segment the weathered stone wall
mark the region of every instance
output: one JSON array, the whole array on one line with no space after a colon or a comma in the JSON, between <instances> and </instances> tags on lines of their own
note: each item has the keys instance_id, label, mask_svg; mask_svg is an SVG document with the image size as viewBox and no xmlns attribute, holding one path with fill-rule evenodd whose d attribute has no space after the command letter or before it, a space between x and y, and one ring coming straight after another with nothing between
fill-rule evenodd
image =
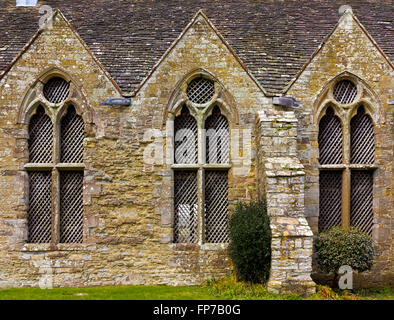
<instances>
[{"instance_id":1,"label":"weathered stone wall","mask_svg":"<svg viewBox=\"0 0 394 320\"><path fill-rule=\"evenodd\" d=\"M347 11L341 19L337 27L310 62L300 74L297 80L290 88L287 94L302 102L302 106L296 113L299 120L298 141L298 156L305 169L305 212L309 223L313 231L317 234L319 209L318 128L317 118L320 98L332 81L345 72L350 75L372 93L364 101L369 102L374 110L376 156L375 161L378 168L374 173L374 219L373 238L375 246L375 265L372 271L363 275L364 279L356 282L361 286L393 285L393 213L393 176L392 172L393 146L393 107L388 104L394 97L394 72L392 64L386 59L367 35L351 12Z\"/></svg>"},{"instance_id":2,"label":"weathered stone wall","mask_svg":"<svg viewBox=\"0 0 394 320\"><path fill-rule=\"evenodd\" d=\"M393 100L393 69L350 16L346 17L287 93L303 103L302 108L295 112L298 120L298 132L290 122L275 122L275 114L281 115L284 109L275 107L207 19L200 13L163 57L143 84L131 98L131 107L100 106L107 97L120 97L122 93L59 12L51 29L43 29L0 81L0 287L19 286L36 286L47 281L56 286L80 286L122 284L198 284L209 278L223 276L229 272L229 261L226 244L172 244L173 224L173 173L170 162L146 163L143 152L156 140L146 131L154 129L163 136L164 148L169 143L165 139L171 98L188 74L198 69L211 74L226 92L226 107L231 112L230 132L239 129L252 131L251 142L242 147L241 155L250 154L250 170L245 174L235 174L236 160L231 158L233 167L229 173L229 203L257 198L258 188L261 194L268 194L270 210L278 217L273 229L274 258L285 257L289 264L274 260L274 275L280 282L289 278L304 281L304 294L314 287L309 281L311 246L309 228L303 218L305 212L311 229L316 232L318 213L318 167L317 125L314 121L315 102L323 87L334 77L346 70L360 77L378 96L381 103L376 107L382 115L376 127L376 154L379 167L375 175L375 222L376 266L369 279L371 285L392 279L392 206L392 108L386 103ZM85 168L84 189L84 244L27 244L27 174L23 165L28 161L27 142L27 123L22 121L26 95L39 79L55 70L67 74L80 93L86 131L84 158ZM261 110L272 118L267 127L255 131L256 115ZM291 235L285 239L285 232Z\"/></svg>"},{"instance_id":3,"label":"weathered stone wall","mask_svg":"<svg viewBox=\"0 0 394 320\"><path fill-rule=\"evenodd\" d=\"M0 286L36 286L47 279L55 286L79 286L121 284L154 284L189 285L202 283L205 279L227 275L229 266L226 245L218 244L172 244L173 208L172 171L169 163L147 164L144 160L144 150L155 140L145 136L146 130L155 129L165 135L166 130L165 121L169 100L174 89L185 76L197 68L201 68L214 75L231 97L233 103L230 107L238 119L230 124L230 129L249 129L253 133L256 112L266 99L262 91L203 15L199 14L186 31L160 62L149 78L132 98L131 107L99 106L106 98L121 96L116 86L88 51L61 15L57 14L52 29L44 29L16 62L0 83L1 122L0 185ZM25 93L45 71L54 66L68 74L86 98L86 106L93 115L86 133L84 157L85 168L84 195L84 244L26 244L27 192L27 174L23 167L27 160L27 124L18 124L18 114ZM229 203L256 198L255 152L250 145L245 145L241 153L246 154L251 150L250 171L245 175L236 175L230 168L229 181Z\"/></svg>"}]
</instances>

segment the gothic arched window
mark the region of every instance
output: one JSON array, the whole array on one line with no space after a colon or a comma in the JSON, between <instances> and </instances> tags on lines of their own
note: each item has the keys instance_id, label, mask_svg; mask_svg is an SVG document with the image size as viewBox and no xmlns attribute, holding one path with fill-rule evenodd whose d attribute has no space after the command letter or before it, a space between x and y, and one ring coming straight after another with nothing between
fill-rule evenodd
<instances>
[{"instance_id":1,"label":"gothic arched window","mask_svg":"<svg viewBox=\"0 0 394 320\"><path fill-rule=\"evenodd\" d=\"M356 85L349 80L341 80L331 89L334 98L330 101L336 100L338 111L344 104L348 104L340 116L336 114L331 107L327 108L326 113L320 120L318 141L319 145L320 180L319 213L319 232L326 230L334 226L341 225L345 227L354 226L367 233L372 234L373 218L373 177L375 148L374 143L374 128L371 118L366 112L364 106L359 103L357 98L358 94ZM349 116L352 112L356 114L349 120ZM342 117L342 126L339 116Z\"/></svg>"},{"instance_id":2,"label":"gothic arched window","mask_svg":"<svg viewBox=\"0 0 394 320\"><path fill-rule=\"evenodd\" d=\"M53 116L56 120L52 120L46 113L42 105L37 108L35 114L31 117L29 125L29 162L25 166L29 176L28 240L31 243L78 243L83 241L83 178L84 174L83 155L84 125L82 117L77 114L73 105L64 106L65 113L58 122L56 119L61 114L56 110ZM50 88L44 85L45 98L50 100L53 94L59 104L67 99L69 92L68 83L55 78L56 82L49 80Z\"/></svg>"},{"instance_id":3,"label":"gothic arched window","mask_svg":"<svg viewBox=\"0 0 394 320\"><path fill-rule=\"evenodd\" d=\"M229 127L227 119L222 113L214 98L215 92L215 84L210 80L200 77L191 81L186 91L189 100L187 104L195 111L196 118L191 115L188 108L185 104L174 121L174 215L174 243L221 243L228 242L228 172L230 168L229 161ZM212 110L212 114L205 119L206 110ZM205 111L200 111L203 103Z\"/></svg>"}]
</instances>

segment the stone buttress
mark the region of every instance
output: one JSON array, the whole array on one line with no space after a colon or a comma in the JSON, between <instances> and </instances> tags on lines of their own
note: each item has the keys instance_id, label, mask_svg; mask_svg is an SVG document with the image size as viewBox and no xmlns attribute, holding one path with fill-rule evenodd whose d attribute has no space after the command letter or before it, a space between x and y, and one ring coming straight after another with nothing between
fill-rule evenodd
<instances>
[{"instance_id":1,"label":"stone buttress","mask_svg":"<svg viewBox=\"0 0 394 320\"><path fill-rule=\"evenodd\" d=\"M315 285L310 276L312 269L312 256L313 234L304 216L304 175L303 166L297 158L297 119L292 111L277 111L272 113L260 111L257 118L258 175L261 193L265 195L267 203L267 210L270 217L270 223L272 234L272 256L270 276L268 283L268 290L281 294L290 293L298 293L302 295L307 295L315 292Z\"/></svg>"}]
</instances>

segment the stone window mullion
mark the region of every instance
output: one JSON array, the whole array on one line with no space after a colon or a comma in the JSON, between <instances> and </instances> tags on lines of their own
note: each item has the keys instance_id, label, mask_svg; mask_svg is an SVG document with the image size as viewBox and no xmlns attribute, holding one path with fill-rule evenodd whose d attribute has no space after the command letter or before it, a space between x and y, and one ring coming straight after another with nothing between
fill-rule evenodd
<instances>
[{"instance_id":1,"label":"stone window mullion","mask_svg":"<svg viewBox=\"0 0 394 320\"><path fill-rule=\"evenodd\" d=\"M342 175L342 226L345 228L349 228L350 224L350 213L351 191L351 171L348 165L350 164L350 121L348 117L348 112L346 115L346 119L343 119L343 162L345 166Z\"/></svg>"},{"instance_id":2,"label":"stone window mullion","mask_svg":"<svg viewBox=\"0 0 394 320\"><path fill-rule=\"evenodd\" d=\"M60 160L60 136L59 123L54 121L55 125L53 131L53 154L54 168L52 172L52 241L56 244L60 242L60 198L59 194L60 186L60 173L56 166Z\"/></svg>"},{"instance_id":3,"label":"stone window mullion","mask_svg":"<svg viewBox=\"0 0 394 320\"><path fill-rule=\"evenodd\" d=\"M343 170L342 177L342 227L347 228L350 226L350 211L351 187L350 183L351 179L351 172L349 168L348 167Z\"/></svg>"},{"instance_id":4,"label":"stone window mullion","mask_svg":"<svg viewBox=\"0 0 394 320\"><path fill-rule=\"evenodd\" d=\"M350 136L350 120L347 114L345 119L342 119L343 125L343 163L346 165L350 164L350 149L351 145Z\"/></svg>"},{"instance_id":5,"label":"stone window mullion","mask_svg":"<svg viewBox=\"0 0 394 320\"><path fill-rule=\"evenodd\" d=\"M205 138L204 125L203 127L204 120L201 116L197 116L197 133L198 137L197 141L198 149L198 154L197 159L199 168L198 171L198 175L197 179L198 185L198 231L198 243L201 245L204 241L204 218L205 204L204 189L205 173L203 167L204 162L205 164L205 143L204 145Z\"/></svg>"},{"instance_id":6,"label":"stone window mullion","mask_svg":"<svg viewBox=\"0 0 394 320\"><path fill-rule=\"evenodd\" d=\"M198 175L197 179L198 183L198 204L199 202L198 209L198 242L200 245L204 242L205 224L204 220L205 204L205 194L204 185L205 177L205 173L202 167L200 167L198 171Z\"/></svg>"},{"instance_id":7,"label":"stone window mullion","mask_svg":"<svg viewBox=\"0 0 394 320\"><path fill-rule=\"evenodd\" d=\"M60 200L59 196L60 182L60 174L59 170L55 167L52 171L52 241L55 245L56 244L60 242Z\"/></svg>"}]
</instances>

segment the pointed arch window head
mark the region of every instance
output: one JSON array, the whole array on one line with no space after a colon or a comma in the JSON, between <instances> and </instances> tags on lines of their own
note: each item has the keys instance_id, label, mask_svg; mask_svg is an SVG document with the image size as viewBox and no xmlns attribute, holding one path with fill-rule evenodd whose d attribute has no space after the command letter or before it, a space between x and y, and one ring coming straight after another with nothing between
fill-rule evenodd
<instances>
[{"instance_id":1,"label":"pointed arch window head","mask_svg":"<svg viewBox=\"0 0 394 320\"><path fill-rule=\"evenodd\" d=\"M319 126L319 134L318 138L319 150L319 164L338 164L342 162L342 127L341 123L339 119L334 113L333 109L330 106L320 121Z\"/></svg>"},{"instance_id":2,"label":"pointed arch window head","mask_svg":"<svg viewBox=\"0 0 394 320\"><path fill-rule=\"evenodd\" d=\"M206 138L206 162L211 164L212 163L223 163L221 164L229 163L229 129L228 122L225 116L221 114L220 108L216 105L213 110L211 115L207 118L205 122Z\"/></svg>"},{"instance_id":3,"label":"pointed arch window head","mask_svg":"<svg viewBox=\"0 0 394 320\"><path fill-rule=\"evenodd\" d=\"M29 142L28 140L29 148L29 163L52 163L52 151L53 129L53 125L51 120L49 116L45 113L45 109L40 105L37 109L36 114L34 114L30 120L29 127Z\"/></svg>"},{"instance_id":4,"label":"pointed arch window head","mask_svg":"<svg viewBox=\"0 0 394 320\"><path fill-rule=\"evenodd\" d=\"M66 163L83 163L83 151L84 129L84 123L82 117L77 114L75 109L72 105L68 107L66 115L62 118L61 123L61 162Z\"/></svg>"},{"instance_id":5,"label":"pointed arch window head","mask_svg":"<svg viewBox=\"0 0 394 320\"><path fill-rule=\"evenodd\" d=\"M213 97L215 92L214 86L214 82L208 79L202 77L198 77L190 82L187 88L186 92L187 96L191 102L198 104L203 104L207 103L212 100Z\"/></svg>"},{"instance_id":6,"label":"pointed arch window head","mask_svg":"<svg viewBox=\"0 0 394 320\"><path fill-rule=\"evenodd\" d=\"M68 96L70 92L70 83L63 79L64 78L57 77L53 77L44 84L43 91L44 96L49 102L54 103L60 103L67 99Z\"/></svg>"},{"instance_id":7,"label":"pointed arch window head","mask_svg":"<svg viewBox=\"0 0 394 320\"><path fill-rule=\"evenodd\" d=\"M174 129L174 138L175 146L174 151L175 159L175 163L180 164L193 164L197 163L197 155L198 151L197 140L197 122L195 118L191 115L189 109L184 105L181 110L181 114L175 118Z\"/></svg>"},{"instance_id":8,"label":"pointed arch window head","mask_svg":"<svg viewBox=\"0 0 394 320\"><path fill-rule=\"evenodd\" d=\"M360 106L357 111L357 114L352 118L351 123L351 163L358 164L373 164L374 162L375 149L374 146L374 131L373 124L369 116L366 114L363 106Z\"/></svg>"}]
</instances>

